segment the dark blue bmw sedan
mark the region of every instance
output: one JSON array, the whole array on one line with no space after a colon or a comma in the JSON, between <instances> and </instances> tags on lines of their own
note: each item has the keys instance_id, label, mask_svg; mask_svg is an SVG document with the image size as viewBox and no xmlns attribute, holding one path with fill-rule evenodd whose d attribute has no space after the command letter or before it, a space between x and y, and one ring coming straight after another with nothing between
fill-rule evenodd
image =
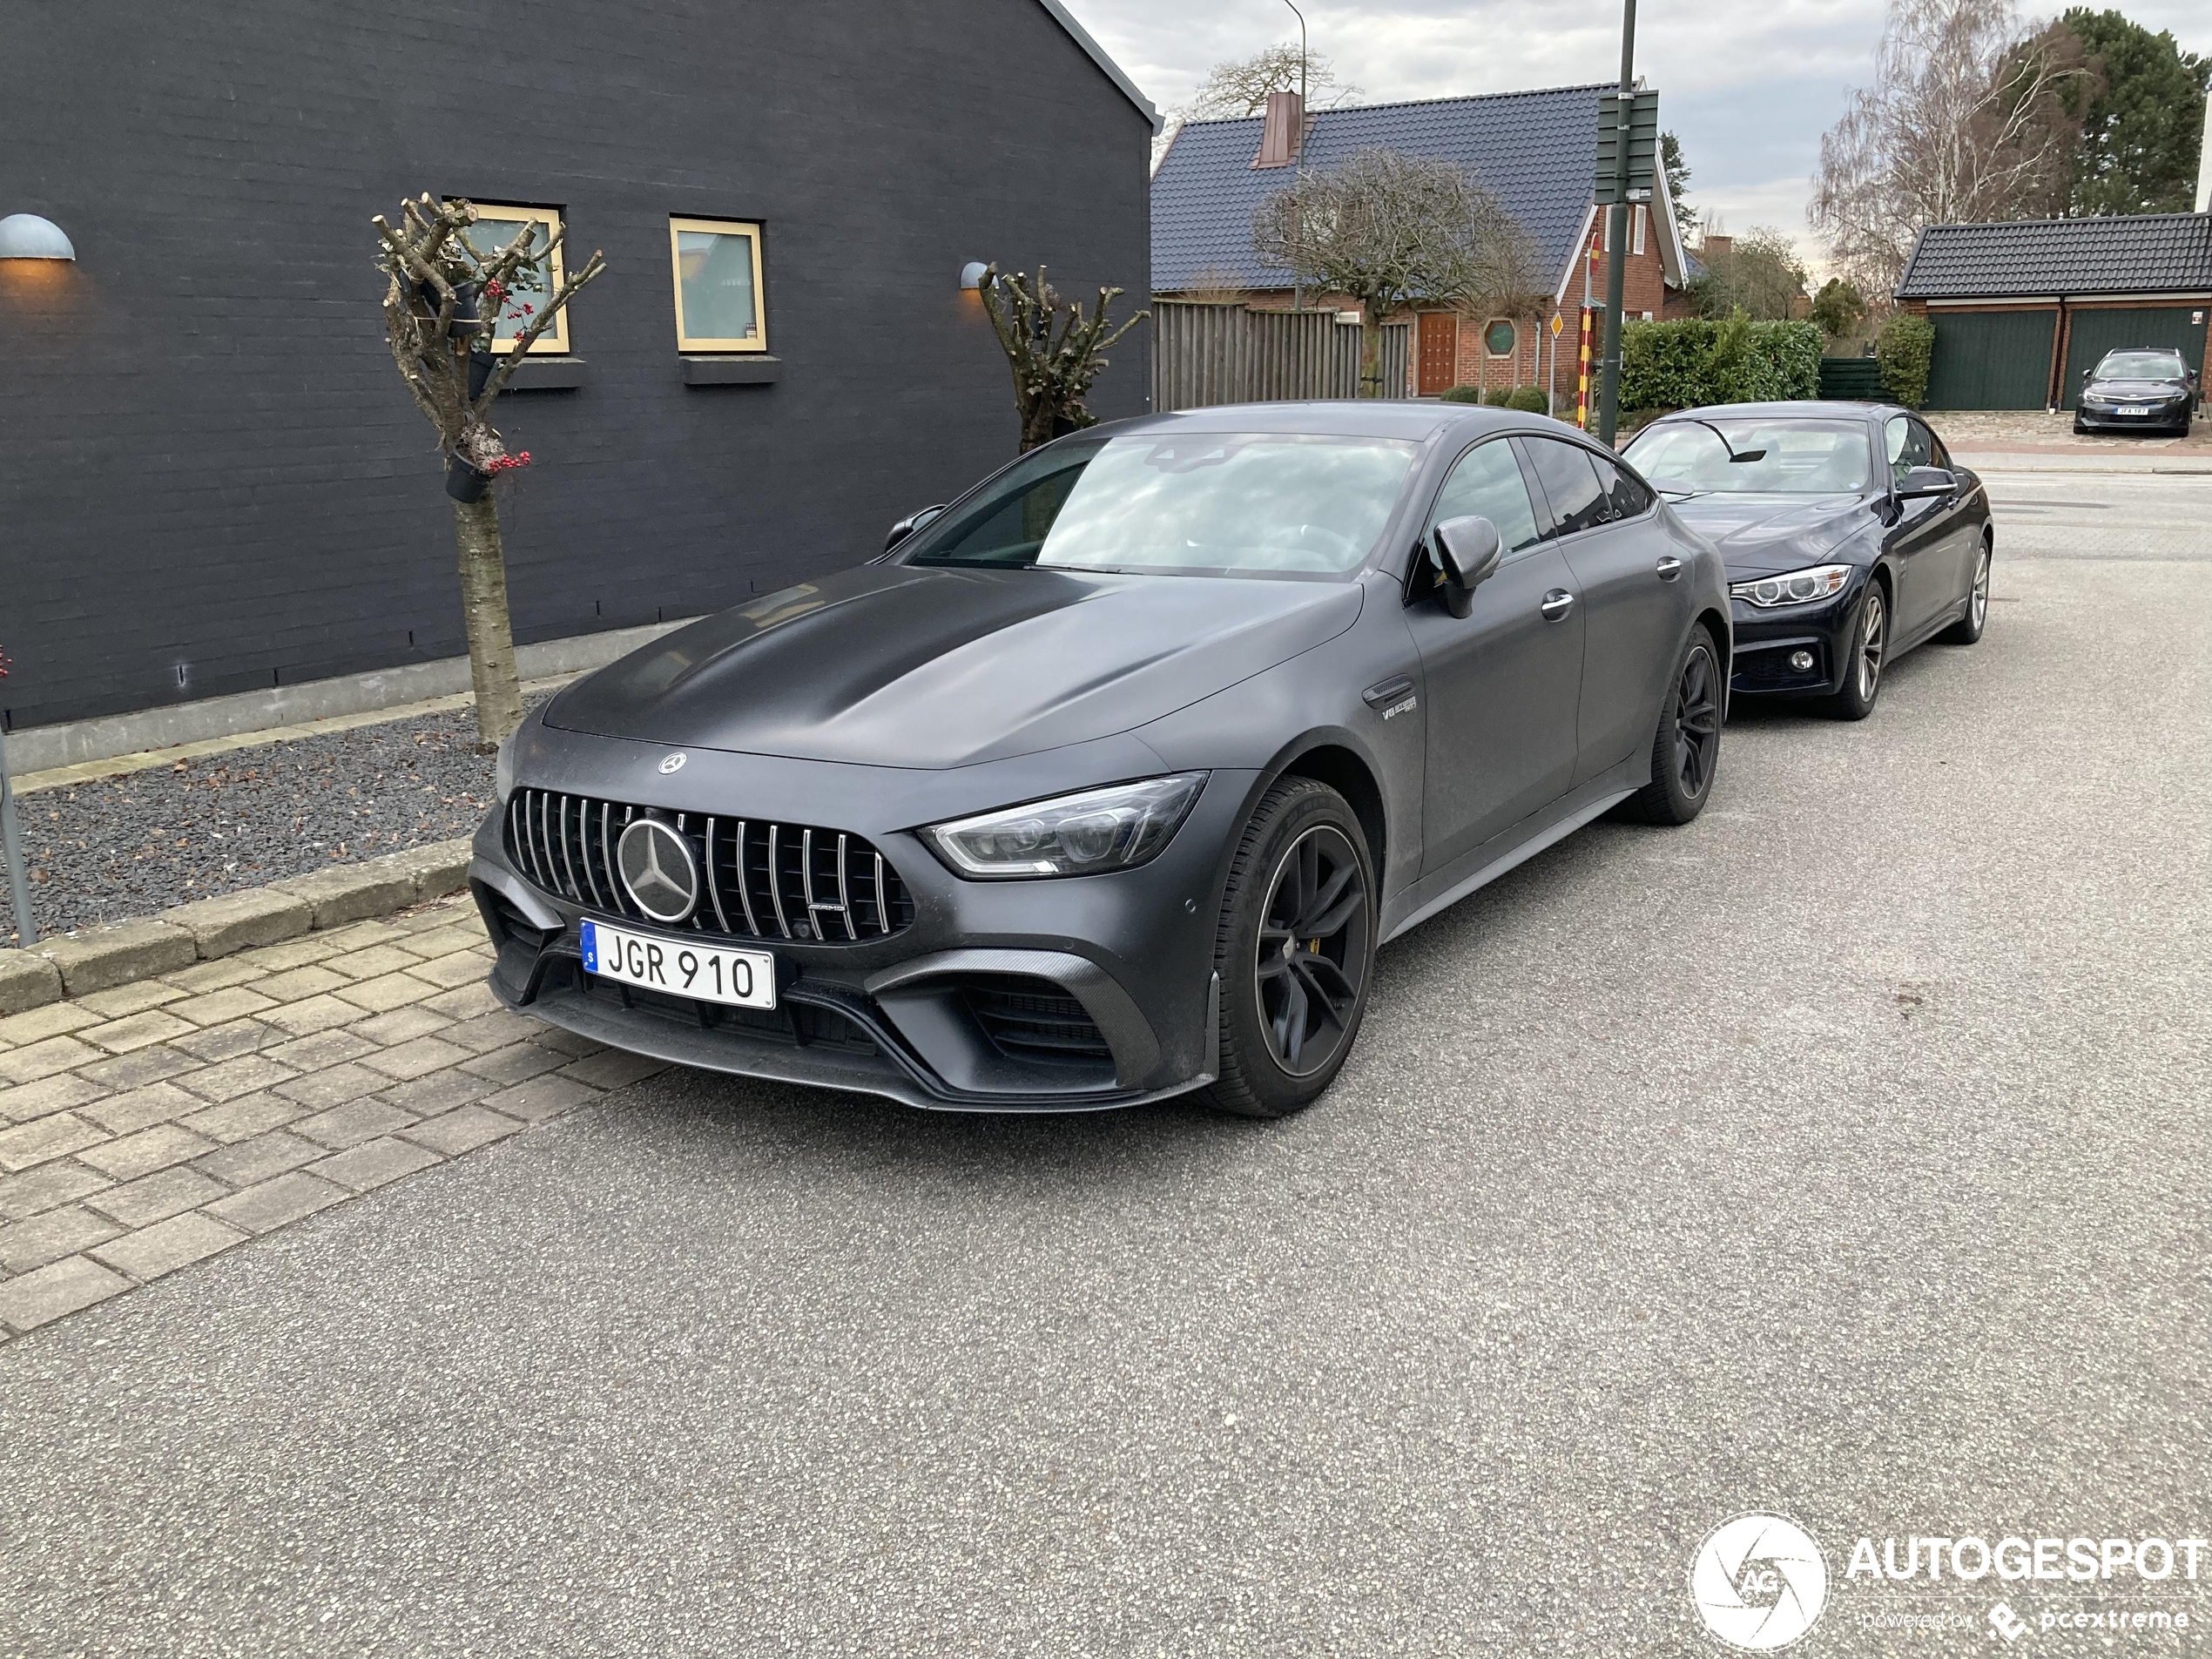
<instances>
[{"instance_id":1,"label":"dark blue bmw sedan","mask_svg":"<svg viewBox=\"0 0 2212 1659\"><path fill-rule=\"evenodd\" d=\"M1839 718L1862 719L1873 710L1888 660L1932 637L1966 645L1979 639L1986 619L1993 540L1987 496L1977 475L1957 465L1922 417L1892 405L1790 402L1717 406L1672 414L1639 432L1623 453L1689 526L1714 542L1726 562L1734 623L1733 692L1804 698Z\"/></svg>"}]
</instances>

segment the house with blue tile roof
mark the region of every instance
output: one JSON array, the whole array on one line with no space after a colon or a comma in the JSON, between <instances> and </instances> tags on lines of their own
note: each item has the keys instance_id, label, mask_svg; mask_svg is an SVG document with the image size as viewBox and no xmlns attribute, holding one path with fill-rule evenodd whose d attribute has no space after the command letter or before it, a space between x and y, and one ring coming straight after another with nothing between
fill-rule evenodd
<instances>
[{"instance_id":1,"label":"house with blue tile roof","mask_svg":"<svg viewBox=\"0 0 2212 1659\"><path fill-rule=\"evenodd\" d=\"M1432 395L1453 385L1548 387L1556 408L1574 402L1579 310L1587 300L1602 303L1606 282L1605 216L1594 205L1598 107L1608 85L1597 84L1351 107L1299 113L1297 93L1276 92L1265 115L1184 124L1158 166L1151 185L1152 287L1158 298L1238 295L1256 310L1292 306L1291 273L1261 266L1252 246L1252 215L1265 199L1293 180L1298 167L1326 168L1371 145L1458 164L1497 194L1535 243L1551 282L1547 303L1536 316L1472 315L1444 306L1416 312L1406 395ZM1698 268L1683 245L1662 173L1653 202L1632 208L1623 274L1625 314L1649 318L1690 314L1683 287ZM1300 294L1306 307L1339 306L1340 296ZM1303 126L1303 156L1293 135Z\"/></svg>"}]
</instances>

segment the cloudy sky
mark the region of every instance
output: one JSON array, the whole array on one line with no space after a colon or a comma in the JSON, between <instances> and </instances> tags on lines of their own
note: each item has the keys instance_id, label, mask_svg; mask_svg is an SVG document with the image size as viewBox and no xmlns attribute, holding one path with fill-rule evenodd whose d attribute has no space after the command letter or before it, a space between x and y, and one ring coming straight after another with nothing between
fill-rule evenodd
<instances>
[{"instance_id":1,"label":"cloudy sky","mask_svg":"<svg viewBox=\"0 0 2212 1659\"><path fill-rule=\"evenodd\" d=\"M1717 212L1732 232L1770 224L1791 233L1816 260L1819 251L1804 223L1804 207L1821 133L1839 117L1848 89L1866 81L1885 11L1884 0L1647 0L1639 7L1637 68L1661 93L1662 125L1679 133L1693 172L1692 204ZM1516 90L1616 78L1621 16L1617 0L1318 0L1304 4L1312 50L1328 54L1371 102ZM1214 64L1296 36L1296 21L1282 0L1065 0L1072 10L1163 110L1182 103ZM2188 50L2212 51L2212 6L2202 0L2122 0L2121 10L2151 29L2169 29Z\"/></svg>"}]
</instances>

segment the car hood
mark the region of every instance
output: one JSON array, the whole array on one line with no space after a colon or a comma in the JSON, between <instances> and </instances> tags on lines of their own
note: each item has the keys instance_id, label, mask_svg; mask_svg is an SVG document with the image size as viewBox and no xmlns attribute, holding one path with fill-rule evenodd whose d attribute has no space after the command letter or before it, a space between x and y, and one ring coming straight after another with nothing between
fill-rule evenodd
<instances>
[{"instance_id":1,"label":"car hood","mask_svg":"<svg viewBox=\"0 0 2212 1659\"><path fill-rule=\"evenodd\" d=\"M1803 496L1715 493L1669 499L1669 504L1687 525L1712 542L1722 554L1731 579L1778 573L1827 560L1852 536L1875 523L1872 507L1880 497L1871 494L1849 494L1810 497Z\"/></svg>"},{"instance_id":2,"label":"car hood","mask_svg":"<svg viewBox=\"0 0 2212 1659\"><path fill-rule=\"evenodd\" d=\"M2085 389L2085 394L2120 399L2155 399L2177 395L2188 389L2184 382L2170 381L2113 380L2091 381Z\"/></svg>"},{"instance_id":3,"label":"car hood","mask_svg":"<svg viewBox=\"0 0 2212 1659\"><path fill-rule=\"evenodd\" d=\"M1365 592L1359 583L891 566L864 566L779 592L671 633L567 689L547 707L547 725L655 744L867 765L946 769L1117 734L1165 716L1333 637L1358 618Z\"/></svg>"}]
</instances>

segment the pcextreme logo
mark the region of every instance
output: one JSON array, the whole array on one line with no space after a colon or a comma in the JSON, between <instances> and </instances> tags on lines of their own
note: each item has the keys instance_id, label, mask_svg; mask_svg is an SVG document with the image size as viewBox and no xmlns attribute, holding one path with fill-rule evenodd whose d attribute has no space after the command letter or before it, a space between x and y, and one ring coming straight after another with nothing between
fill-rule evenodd
<instances>
[{"instance_id":1,"label":"pcextreme logo","mask_svg":"<svg viewBox=\"0 0 2212 1659\"><path fill-rule=\"evenodd\" d=\"M1697 1549L1689 1575L1689 1596L1707 1629L1724 1643L1744 1651L1770 1652L1785 1649L1810 1631L1820 1618L1828 1596L1828 1573L1824 1555L1811 1536L1787 1517L1754 1511L1729 1519L1710 1533Z\"/></svg>"}]
</instances>

